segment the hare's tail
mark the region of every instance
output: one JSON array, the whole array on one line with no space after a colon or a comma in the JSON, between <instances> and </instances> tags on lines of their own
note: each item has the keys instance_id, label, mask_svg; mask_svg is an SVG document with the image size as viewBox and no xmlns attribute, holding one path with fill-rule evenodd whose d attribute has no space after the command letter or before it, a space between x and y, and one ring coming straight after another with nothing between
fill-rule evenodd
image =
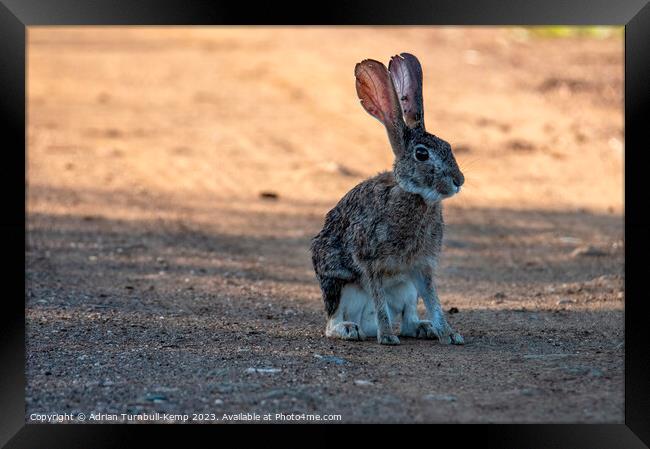
<instances>
[{"instance_id":1,"label":"hare's tail","mask_svg":"<svg viewBox=\"0 0 650 449\"><path fill-rule=\"evenodd\" d=\"M341 279L330 277L323 277L319 279L324 301L325 308L328 318L332 316L337 310L339 306L341 295L341 291L343 287L348 281Z\"/></svg>"}]
</instances>

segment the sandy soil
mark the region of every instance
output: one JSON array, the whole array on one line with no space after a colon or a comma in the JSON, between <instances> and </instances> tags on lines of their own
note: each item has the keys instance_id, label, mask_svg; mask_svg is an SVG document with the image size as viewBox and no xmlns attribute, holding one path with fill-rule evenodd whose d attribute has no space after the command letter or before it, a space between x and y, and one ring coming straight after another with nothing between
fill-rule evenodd
<instances>
[{"instance_id":1,"label":"sandy soil","mask_svg":"<svg viewBox=\"0 0 650 449\"><path fill-rule=\"evenodd\" d=\"M301 413L340 414L344 422L623 422L623 43L621 37L537 39L516 29L484 28L186 28L30 28L28 33L27 278L27 420L32 412L174 413ZM445 204L447 228L438 282L444 309L458 309L448 318L468 343L462 347L443 346L436 342L404 339L398 347L382 347L374 341L351 343L324 338L325 315L308 253L310 239L321 228L324 215L354 184L392 165L384 129L359 106L354 90L353 65L366 57L384 60L402 50L418 55L423 64L426 119L429 130L451 142L467 181L463 192ZM249 368L274 368L275 372L258 372Z\"/></svg>"}]
</instances>

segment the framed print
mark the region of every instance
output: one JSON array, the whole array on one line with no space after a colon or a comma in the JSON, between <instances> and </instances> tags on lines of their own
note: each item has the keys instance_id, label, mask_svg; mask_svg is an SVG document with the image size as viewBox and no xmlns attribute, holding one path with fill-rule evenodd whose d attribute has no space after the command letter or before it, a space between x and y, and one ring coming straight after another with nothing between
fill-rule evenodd
<instances>
[{"instance_id":1,"label":"framed print","mask_svg":"<svg viewBox=\"0 0 650 449\"><path fill-rule=\"evenodd\" d=\"M537 5L532 2L356 2L307 10L279 4L257 5L217 2L3 2L0 8L6 206L2 225L7 249L5 311L2 315L2 443L9 447L116 447L158 432L170 444L170 432L250 433L243 427L218 424L266 425L263 430L278 434L300 428L332 438L325 425L418 424L407 431L443 433L462 444L472 435L499 447L645 447L648 443L648 356L643 283L648 245L642 156L647 145L649 7L639 0L613 4L578 1Z\"/></svg>"}]
</instances>

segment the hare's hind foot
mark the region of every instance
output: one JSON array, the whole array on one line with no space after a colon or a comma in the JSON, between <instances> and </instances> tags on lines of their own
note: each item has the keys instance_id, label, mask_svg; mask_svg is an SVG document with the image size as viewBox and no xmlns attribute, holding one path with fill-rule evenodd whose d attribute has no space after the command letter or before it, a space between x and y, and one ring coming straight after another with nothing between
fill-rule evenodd
<instances>
[{"instance_id":1,"label":"hare's hind foot","mask_svg":"<svg viewBox=\"0 0 650 449\"><path fill-rule=\"evenodd\" d=\"M345 340L355 340L357 341L365 339L365 336L359 325L353 322L349 321L344 321L336 323L335 324L330 321L327 326L326 331L326 336L332 338L337 338Z\"/></svg>"}]
</instances>

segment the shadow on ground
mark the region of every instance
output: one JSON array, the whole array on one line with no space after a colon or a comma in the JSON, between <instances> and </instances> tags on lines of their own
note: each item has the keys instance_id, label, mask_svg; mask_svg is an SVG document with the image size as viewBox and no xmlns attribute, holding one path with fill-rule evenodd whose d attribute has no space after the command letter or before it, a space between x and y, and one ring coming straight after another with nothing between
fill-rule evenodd
<instances>
[{"instance_id":1,"label":"shadow on ground","mask_svg":"<svg viewBox=\"0 0 650 449\"><path fill-rule=\"evenodd\" d=\"M135 413L151 411L229 413L247 412L336 413L346 421L509 422L623 422L623 392L622 221L620 216L564 211L447 208L448 228L439 279L443 305L459 309L449 320L467 339L465 347L446 347L434 341L403 340L400 347L387 348L370 341L353 343L328 340L323 337L324 315L308 252L309 238L318 231L326 208L321 205L283 207L280 200L277 213L265 202L259 212L221 208L185 211L187 219L160 219L166 208L151 202L151 218L115 219L100 215L58 215L33 212L27 218L27 411ZM584 245L594 246L602 255L575 255L574 251ZM225 223L226 217L238 226L210 226L210 221ZM255 368L272 368L274 372L256 372Z\"/></svg>"}]
</instances>

